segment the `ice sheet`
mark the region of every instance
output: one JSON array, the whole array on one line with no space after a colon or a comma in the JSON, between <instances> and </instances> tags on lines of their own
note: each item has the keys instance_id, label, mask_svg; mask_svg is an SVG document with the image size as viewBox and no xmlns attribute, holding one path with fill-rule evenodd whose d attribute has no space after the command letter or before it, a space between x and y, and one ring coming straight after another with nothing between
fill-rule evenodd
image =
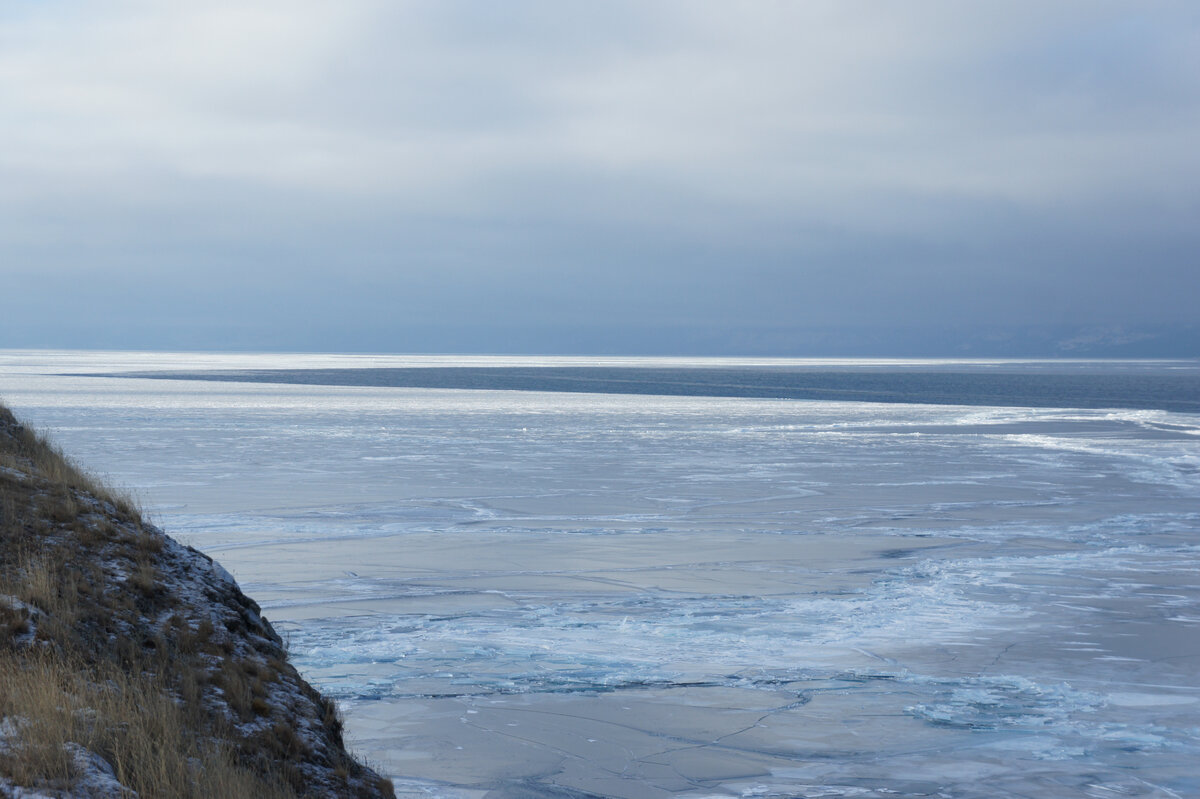
<instances>
[{"instance_id":1,"label":"ice sheet","mask_svg":"<svg viewBox=\"0 0 1200 799\"><path fill-rule=\"evenodd\" d=\"M402 796L487 797L948 796L1200 796L1200 594L1200 417L1156 411L1099 411L170 382L55 376L54 372L163 368L338 367L407 362L334 356L0 353L0 396L79 459L133 490L163 527L221 559L290 639L298 667L342 702L357 749L394 775Z\"/></svg>"}]
</instances>

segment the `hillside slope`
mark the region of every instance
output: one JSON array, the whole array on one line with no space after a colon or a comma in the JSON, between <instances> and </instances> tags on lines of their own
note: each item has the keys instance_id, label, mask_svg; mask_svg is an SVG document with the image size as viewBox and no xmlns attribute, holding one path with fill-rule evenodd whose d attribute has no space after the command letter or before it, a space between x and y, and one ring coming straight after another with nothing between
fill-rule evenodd
<instances>
[{"instance_id":1,"label":"hillside slope","mask_svg":"<svg viewBox=\"0 0 1200 799\"><path fill-rule=\"evenodd\" d=\"M354 760L344 746L337 708L308 685L290 664L279 637L220 564L144 522L134 507L106 491L0 406L0 796L143 797L390 797L391 784Z\"/></svg>"}]
</instances>

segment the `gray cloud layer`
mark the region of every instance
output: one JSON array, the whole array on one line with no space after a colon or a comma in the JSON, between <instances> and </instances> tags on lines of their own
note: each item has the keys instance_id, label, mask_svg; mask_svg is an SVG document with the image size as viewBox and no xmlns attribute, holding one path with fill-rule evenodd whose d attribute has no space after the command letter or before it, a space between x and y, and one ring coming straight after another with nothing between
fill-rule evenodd
<instances>
[{"instance_id":1,"label":"gray cloud layer","mask_svg":"<svg viewBox=\"0 0 1200 799\"><path fill-rule=\"evenodd\" d=\"M606 2L342 2L80 3L53 1L0 11L0 277L15 302L0 320L0 346L172 346L408 350L824 352L1146 352L1200 355L1194 310L1200 297L1200 7L1190 2L1122 3Z\"/></svg>"}]
</instances>

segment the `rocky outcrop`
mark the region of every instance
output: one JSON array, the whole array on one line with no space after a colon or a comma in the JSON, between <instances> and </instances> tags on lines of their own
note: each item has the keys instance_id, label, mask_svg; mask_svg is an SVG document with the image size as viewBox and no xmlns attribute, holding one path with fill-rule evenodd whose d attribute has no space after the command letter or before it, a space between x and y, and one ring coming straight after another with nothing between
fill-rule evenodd
<instances>
[{"instance_id":1,"label":"rocky outcrop","mask_svg":"<svg viewBox=\"0 0 1200 799\"><path fill-rule=\"evenodd\" d=\"M305 682L290 663L282 640L224 568L203 553L180 544L143 519L134 507L101 487L0 407L0 716L0 796L260 795L340 797L392 796L391 785L346 752L337 707ZM42 711L38 691L52 695Z\"/></svg>"}]
</instances>

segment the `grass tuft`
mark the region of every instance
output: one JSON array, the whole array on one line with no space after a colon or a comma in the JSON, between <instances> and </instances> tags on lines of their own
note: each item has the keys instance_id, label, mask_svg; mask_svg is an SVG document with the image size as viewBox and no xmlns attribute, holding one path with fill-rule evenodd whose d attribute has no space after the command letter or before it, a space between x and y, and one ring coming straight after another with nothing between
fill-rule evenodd
<instances>
[{"instance_id":1,"label":"grass tuft","mask_svg":"<svg viewBox=\"0 0 1200 799\"><path fill-rule=\"evenodd\" d=\"M116 780L136 795L204 799L211 797L261 796L282 799L296 795L276 775L241 766L232 747L193 735L196 719L190 718L188 709L170 700L170 694L145 676L130 675L111 665L99 668L63 657L38 653L21 659L0 656L0 715L18 718L17 741L0 754L0 771L15 784L68 789L82 777L74 753L82 749L102 757Z\"/></svg>"}]
</instances>

